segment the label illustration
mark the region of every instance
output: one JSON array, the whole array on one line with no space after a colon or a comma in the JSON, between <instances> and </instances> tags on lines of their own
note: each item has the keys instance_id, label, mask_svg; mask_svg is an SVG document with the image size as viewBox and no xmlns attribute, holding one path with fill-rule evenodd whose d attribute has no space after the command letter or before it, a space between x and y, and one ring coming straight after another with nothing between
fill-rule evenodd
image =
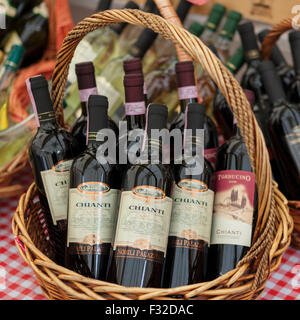
<instances>
[{"instance_id":1,"label":"label illustration","mask_svg":"<svg viewBox=\"0 0 300 320\"><path fill-rule=\"evenodd\" d=\"M251 243L253 213L254 209L255 177L253 173L249 172L234 170L226 170L216 172L216 189L214 204L212 228L211 240L211 244L230 244L246 246L250 247Z\"/></svg>"},{"instance_id":2,"label":"label illustration","mask_svg":"<svg viewBox=\"0 0 300 320\"><path fill-rule=\"evenodd\" d=\"M116 257L130 257L161 262L166 253L169 229L172 206L172 199L166 196L164 192L158 188L147 186L139 186L130 191L126 191L122 192L117 226L114 247Z\"/></svg>"},{"instance_id":3,"label":"label illustration","mask_svg":"<svg viewBox=\"0 0 300 320\"><path fill-rule=\"evenodd\" d=\"M41 175L49 206L53 222L55 226L59 220L63 220L67 219L68 199L69 184L70 176L69 171L72 164L72 160L65 160L67 161L62 161L53 166L50 170L41 171Z\"/></svg>"},{"instance_id":4,"label":"label illustration","mask_svg":"<svg viewBox=\"0 0 300 320\"><path fill-rule=\"evenodd\" d=\"M108 253L112 241L115 219L118 207L119 190L113 189L109 189L109 186L103 183L95 182L81 183L77 188L73 188L69 190L69 205L68 228L68 234L67 243L68 247L72 247L71 251L75 251L79 254L104 253Z\"/></svg>"},{"instance_id":5,"label":"label illustration","mask_svg":"<svg viewBox=\"0 0 300 320\"><path fill-rule=\"evenodd\" d=\"M181 181L177 184L174 184L172 194L173 203L170 227L169 236L172 237L176 237L176 239L171 239L170 246L181 247L192 249L198 249L203 246L203 241L209 244L210 240L213 206L214 196L214 192L209 189L206 184L198 180L186 179Z\"/></svg>"}]
</instances>

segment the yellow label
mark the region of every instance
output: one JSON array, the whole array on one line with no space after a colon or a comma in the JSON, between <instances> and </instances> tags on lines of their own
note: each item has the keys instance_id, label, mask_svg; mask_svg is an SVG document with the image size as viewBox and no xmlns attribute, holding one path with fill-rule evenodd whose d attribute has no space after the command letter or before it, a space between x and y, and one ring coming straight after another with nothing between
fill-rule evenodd
<instances>
[{"instance_id":1,"label":"yellow label","mask_svg":"<svg viewBox=\"0 0 300 320\"><path fill-rule=\"evenodd\" d=\"M53 224L56 225L58 220L63 220L67 219L68 202L70 173L70 168L73 160L65 160L67 161L62 161L53 166L50 170L41 171L41 175L49 206L53 221Z\"/></svg>"},{"instance_id":2,"label":"yellow label","mask_svg":"<svg viewBox=\"0 0 300 320\"><path fill-rule=\"evenodd\" d=\"M22 42L17 32L15 31L13 31L10 36L5 45L5 46L4 50L6 54L9 53L13 45L22 45Z\"/></svg>"},{"instance_id":3,"label":"yellow label","mask_svg":"<svg viewBox=\"0 0 300 320\"><path fill-rule=\"evenodd\" d=\"M69 190L68 228L68 239L67 244L69 247L69 243L87 244L92 245L96 244L111 243L112 241L115 219L118 208L119 190L114 189L110 189L107 185L95 182L87 182L75 188Z\"/></svg>"},{"instance_id":4,"label":"yellow label","mask_svg":"<svg viewBox=\"0 0 300 320\"><path fill-rule=\"evenodd\" d=\"M192 180L183 180L174 186L172 192L173 203L170 227L169 235L189 240L203 240L209 244L211 231L214 196L214 192L207 188L206 184L200 181Z\"/></svg>"},{"instance_id":5,"label":"yellow label","mask_svg":"<svg viewBox=\"0 0 300 320\"><path fill-rule=\"evenodd\" d=\"M172 205L172 199L166 196L162 190L154 187L144 186L140 186L131 191L126 191L122 192L121 197L118 219L114 245L114 250L117 247L128 247L136 249L140 252L144 250L154 250L162 252L165 256L166 253Z\"/></svg>"}]
</instances>

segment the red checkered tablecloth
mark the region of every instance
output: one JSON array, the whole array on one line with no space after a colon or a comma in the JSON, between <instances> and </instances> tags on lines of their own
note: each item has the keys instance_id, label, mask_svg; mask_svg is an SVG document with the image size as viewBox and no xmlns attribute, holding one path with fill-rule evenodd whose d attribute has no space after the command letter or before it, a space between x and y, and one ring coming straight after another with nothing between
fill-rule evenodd
<instances>
[{"instance_id":1,"label":"red checkered tablecloth","mask_svg":"<svg viewBox=\"0 0 300 320\"><path fill-rule=\"evenodd\" d=\"M6 199L0 199L0 300L44 300L46 299L35 279L33 271L24 261L19 254L14 242L14 238L11 231L11 220L18 203L18 197ZM272 273L266 285L265 290L261 298L263 300L300 300L300 250L289 248L284 254L281 264L277 270ZM32 179L30 168L28 167L16 177L16 182L26 186L31 183Z\"/></svg>"}]
</instances>

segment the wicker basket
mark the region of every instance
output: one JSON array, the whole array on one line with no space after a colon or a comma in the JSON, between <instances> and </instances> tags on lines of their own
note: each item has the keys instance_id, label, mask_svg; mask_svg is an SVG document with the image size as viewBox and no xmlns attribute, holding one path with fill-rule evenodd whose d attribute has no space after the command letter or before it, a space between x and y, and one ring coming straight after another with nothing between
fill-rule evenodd
<instances>
[{"instance_id":1,"label":"wicker basket","mask_svg":"<svg viewBox=\"0 0 300 320\"><path fill-rule=\"evenodd\" d=\"M173 294L182 295L184 299L212 299L216 300L229 299L257 299L262 293L269 274L279 266L283 254L290 244L293 225L293 221L290 217L286 199L278 190L277 186L272 180L268 154L261 131L241 87L231 74L208 48L197 38L184 29L168 22L162 17L137 10L110 10L93 15L81 21L68 35L65 39L62 47L57 56L57 62L53 77L52 97L59 122L63 124L62 100L70 62L76 47L80 41L87 33L104 26L119 22L126 22L150 28L175 44L184 48L188 55L194 59L199 61L217 85L231 106L245 140L257 182L259 198L259 208L258 219L252 245L247 254L239 263L235 269L212 281L184 286L170 289L152 288L130 288L98 280L88 278L56 264L46 256L47 244L39 219L40 205L36 198L36 187L33 183L26 193L22 195L12 221L12 227L16 245L21 255L35 273L37 280L46 296L50 299L116 299L120 300L143 299L175 299Z\"/></svg>"},{"instance_id":2,"label":"wicker basket","mask_svg":"<svg viewBox=\"0 0 300 320\"><path fill-rule=\"evenodd\" d=\"M277 24L273 26L269 33L264 40L262 44L262 55L264 60L267 60L269 57L272 49L276 42L280 37L284 33L292 29L293 29L292 22L292 18L288 18L283 20ZM294 248L300 249L300 201L291 201L293 200L287 202L290 209L290 213L293 218L294 222L294 228L292 236L292 241L291 243Z\"/></svg>"},{"instance_id":3,"label":"wicker basket","mask_svg":"<svg viewBox=\"0 0 300 320\"><path fill-rule=\"evenodd\" d=\"M12 105L18 105L22 108L18 108L18 118L21 114L21 110L24 114L22 116L24 118L28 115L23 109L29 104L29 98L25 86L25 79L40 72L49 78L53 71L55 63L57 48L60 47L63 39L66 35L73 25L71 18L69 8L65 5L69 5L66 0L58 2L55 0L44 0L49 12L49 36L48 45L42 58L36 63L28 67L21 70L14 81L10 92L9 103ZM17 153L6 165L0 168L0 198L4 198L14 196L21 195L25 190L24 186L17 184L13 184L13 178L25 167L28 162L28 144L26 144L24 148ZM63 12L57 19L56 11L61 8ZM23 121L30 120L30 115ZM18 123L14 126L17 127Z\"/></svg>"}]
</instances>

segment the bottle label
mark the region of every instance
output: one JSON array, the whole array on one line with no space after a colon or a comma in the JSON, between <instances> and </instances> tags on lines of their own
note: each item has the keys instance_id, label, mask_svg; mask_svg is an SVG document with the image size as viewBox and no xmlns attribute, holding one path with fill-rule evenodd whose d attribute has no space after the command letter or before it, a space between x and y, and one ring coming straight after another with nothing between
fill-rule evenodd
<instances>
[{"instance_id":1,"label":"bottle label","mask_svg":"<svg viewBox=\"0 0 300 320\"><path fill-rule=\"evenodd\" d=\"M50 16L49 15L48 9L44 1L41 4L33 8L33 13L39 15L40 15L46 19Z\"/></svg>"},{"instance_id":2,"label":"bottle label","mask_svg":"<svg viewBox=\"0 0 300 320\"><path fill-rule=\"evenodd\" d=\"M22 41L17 32L16 31L12 31L8 39L5 44L4 51L7 55L10 52L13 45L23 45Z\"/></svg>"},{"instance_id":3,"label":"bottle label","mask_svg":"<svg viewBox=\"0 0 300 320\"><path fill-rule=\"evenodd\" d=\"M67 219L68 201L68 197L70 174L70 169L73 160L66 160L60 162L55 165L49 170L42 171L41 175L45 191L54 225L57 225L57 221Z\"/></svg>"},{"instance_id":4,"label":"bottle label","mask_svg":"<svg viewBox=\"0 0 300 320\"><path fill-rule=\"evenodd\" d=\"M95 88L90 88L79 90L79 93L81 102L87 102L90 95L97 95L98 93L97 87L93 87Z\"/></svg>"},{"instance_id":5,"label":"bottle label","mask_svg":"<svg viewBox=\"0 0 300 320\"><path fill-rule=\"evenodd\" d=\"M11 4L10 1L6 0L4 1L0 1L0 6L2 7L2 11L1 12L5 13L5 15L12 18L16 16L17 12L17 11L16 7Z\"/></svg>"},{"instance_id":6,"label":"bottle label","mask_svg":"<svg viewBox=\"0 0 300 320\"><path fill-rule=\"evenodd\" d=\"M144 81L143 87L143 91L144 95L147 95L147 87L145 82Z\"/></svg>"},{"instance_id":7,"label":"bottle label","mask_svg":"<svg viewBox=\"0 0 300 320\"><path fill-rule=\"evenodd\" d=\"M178 88L178 92L179 100L190 99L194 98L198 98L198 95L196 86L188 86L184 87L180 87Z\"/></svg>"},{"instance_id":8,"label":"bottle label","mask_svg":"<svg viewBox=\"0 0 300 320\"><path fill-rule=\"evenodd\" d=\"M118 207L119 190L109 188L107 184L99 182L87 182L81 184L76 188L71 188L69 191L68 229L67 246L70 247L70 242L72 245L72 252L73 250L78 254L108 254L110 246L112 242L115 219Z\"/></svg>"},{"instance_id":9,"label":"bottle label","mask_svg":"<svg viewBox=\"0 0 300 320\"><path fill-rule=\"evenodd\" d=\"M140 115L145 114L145 102L143 101L139 101L141 102L135 102L125 103L125 111L126 115Z\"/></svg>"},{"instance_id":10,"label":"bottle label","mask_svg":"<svg viewBox=\"0 0 300 320\"><path fill-rule=\"evenodd\" d=\"M166 254L167 245L172 205L172 199L166 196L164 192L158 188L150 186L139 186L130 191L123 191L121 197L119 213L114 244L115 256L119 258L133 258L159 262L161 263Z\"/></svg>"},{"instance_id":11,"label":"bottle label","mask_svg":"<svg viewBox=\"0 0 300 320\"><path fill-rule=\"evenodd\" d=\"M108 99L110 108L113 108L117 103L120 98L120 93L108 82L104 76L98 76L97 78L96 76L97 87L101 88L101 94L107 97Z\"/></svg>"},{"instance_id":12,"label":"bottle label","mask_svg":"<svg viewBox=\"0 0 300 320\"><path fill-rule=\"evenodd\" d=\"M203 246L203 241L209 244L210 242L211 229L214 194L203 181L188 179L183 179L178 184L174 184L172 192L172 196L173 202L169 236L177 238L168 243L170 246L187 248L197 250Z\"/></svg>"},{"instance_id":13,"label":"bottle label","mask_svg":"<svg viewBox=\"0 0 300 320\"><path fill-rule=\"evenodd\" d=\"M253 173L239 170L225 170L216 172L215 177L216 188L215 193L211 239L211 244L228 244L245 246L250 247L251 243L252 229L252 225L254 206L255 182L255 177Z\"/></svg>"},{"instance_id":14,"label":"bottle label","mask_svg":"<svg viewBox=\"0 0 300 320\"><path fill-rule=\"evenodd\" d=\"M257 59L260 57L260 54L258 50L256 49L252 49L254 50L249 50L245 52L245 56L246 60L250 60Z\"/></svg>"},{"instance_id":15,"label":"bottle label","mask_svg":"<svg viewBox=\"0 0 300 320\"><path fill-rule=\"evenodd\" d=\"M217 154L218 148L210 148L208 149L204 149L204 157L209 161L215 171L217 159Z\"/></svg>"},{"instance_id":16,"label":"bottle label","mask_svg":"<svg viewBox=\"0 0 300 320\"><path fill-rule=\"evenodd\" d=\"M298 125L293 128L291 133L286 135L287 143L288 141L288 146L290 150L291 155L293 156L294 162L297 168L298 172L296 174L300 180L300 125Z\"/></svg>"}]
</instances>

